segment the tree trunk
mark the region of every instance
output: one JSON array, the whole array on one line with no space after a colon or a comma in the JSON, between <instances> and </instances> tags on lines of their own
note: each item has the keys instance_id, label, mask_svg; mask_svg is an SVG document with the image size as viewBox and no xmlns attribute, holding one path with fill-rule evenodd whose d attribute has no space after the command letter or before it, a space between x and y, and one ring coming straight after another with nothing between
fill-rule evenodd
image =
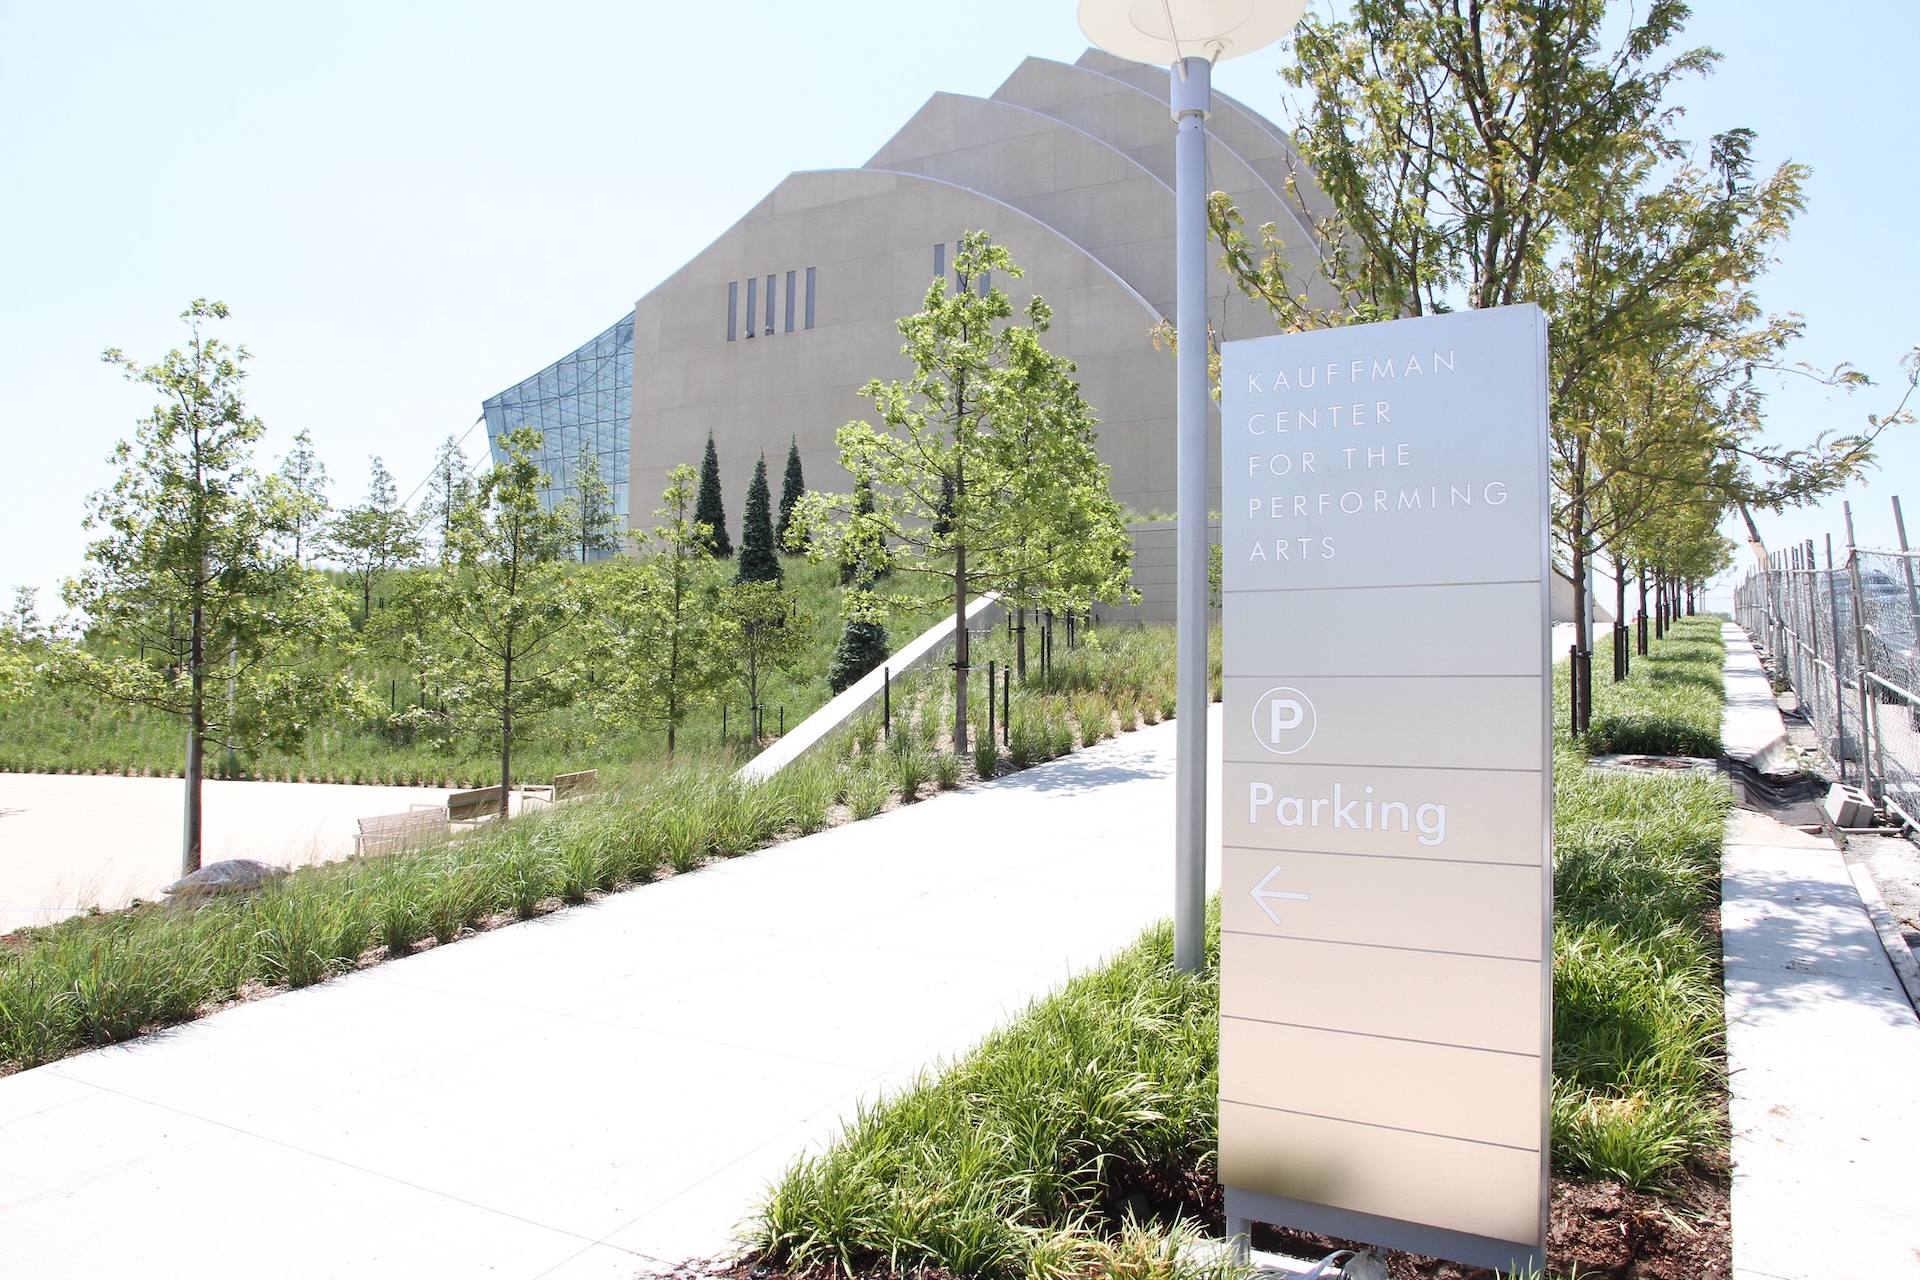
<instances>
[{"instance_id":1,"label":"tree trunk","mask_svg":"<svg viewBox=\"0 0 1920 1280\"><path fill-rule=\"evenodd\" d=\"M1615 681L1624 680L1628 673L1627 650L1624 635L1626 628L1626 603L1627 591L1626 568L1616 560L1615 567L1616 595L1615 621L1613 626L1615 648L1617 653Z\"/></svg>"},{"instance_id":2,"label":"tree trunk","mask_svg":"<svg viewBox=\"0 0 1920 1280\"><path fill-rule=\"evenodd\" d=\"M499 786L499 814L503 822L508 815L512 736L512 719L511 700L513 661L510 648L503 667L503 684L501 752L501 780Z\"/></svg>"},{"instance_id":3,"label":"tree trunk","mask_svg":"<svg viewBox=\"0 0 1920 1280\"><path fill-rule=\"evenodd\" d=\"M955 634L955 654L954 672L955 706L953 725L953 749L955 753L963 753L968 750L968 709L967 705L968 683L969 638L966 625L967 587L964 546L956 546L954 582Z\"/></svg>"},{"instance_id":4,"label":"tree trunk","mask_svg":"<svg viewBox=\"0 0 1920 1280\"><path fill-rule=\"evenodd\" d=\"M205 734L204 699L204 615L201 606L194 607L190 646L190 704L186 762L184 771L185 795L183 826L182 877L200 870L203 838L203 785Z\"/></svg>"},{"instance_id":5,"label":"tree trunk","mask_svg":"<svg viewBox=\"0 0 1920 1280\"><path fill-rule=\"evenodd\" d=\"M1636 644L1637 654L1642 657L1647 656L1649 649L1648 626L1648 577L1647 568L1644 561L1639 564L1638 579L1639 605L1636 621L1637 640Z\"/></svg>"}]
</instances>

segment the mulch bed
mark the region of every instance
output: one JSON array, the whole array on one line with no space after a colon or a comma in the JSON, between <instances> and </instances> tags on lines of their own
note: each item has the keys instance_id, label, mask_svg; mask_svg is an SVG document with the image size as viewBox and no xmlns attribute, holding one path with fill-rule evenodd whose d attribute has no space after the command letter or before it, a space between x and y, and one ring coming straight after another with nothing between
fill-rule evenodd
<instances>
[{"instance_id":1,"label":"mulch bed","mask_svg":"<svg viewBox=\"0 0 1920 1280\"><path fill-rule=\"evenodd\" d=\"M1556 1276L1577 1276L1584 1280L1729 1280L1732 1274L1728 1178L1724 1172L1689 1168L1675 1176L1666 1195L1635 1192L1611 1181L1555 1177L1552 1182L1548 1253L1549 1272ZM1113 1221L1129 1212L1141 1217L1199 1219L1217 1232L1224 1230L1223 1194L1209 1171L1190 1171L1176 1178L1121 1171L1106 1209ZM692 1263L672 1273L679 1280L828 1280L826 1270L796 1273L751 1256L721 1263ZM1254 1249L1315 1261L1337 1250L1364 1248L1362 1243L1260 1225L1253 1232ZM1499 1280L1494 1271L1398 1252L1384 1254L1393 1280ZM960 1280L941 1269L917 1270L904 1275L883 1267L860 1271L851 1280Z\"/></svg>"}]
</instances>

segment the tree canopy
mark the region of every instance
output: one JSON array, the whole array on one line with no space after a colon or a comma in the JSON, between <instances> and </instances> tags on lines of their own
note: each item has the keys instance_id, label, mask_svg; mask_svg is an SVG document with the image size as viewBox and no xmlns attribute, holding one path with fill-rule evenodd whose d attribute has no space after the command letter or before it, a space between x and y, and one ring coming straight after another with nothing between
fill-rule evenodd
<instances>
[{"instance_id":1,"label":"tree canopy","mask_svg":"<svg viewBox=\"0 0 1920 1280\"><path fill-rule=\"evenodd\" d=\"M808 494L796 508L794 524L814 557L941 582L952 600L955 635L955 748L968 742L966 607L972 594L995 590L1021 599L1122 600L1130 593L1131 541L1095 445L1095 421L1074 380L1072 363L1049 352L1040 340L1052 317L1043 297L1033 296L1020 323L999 284L981 290L979 282L1023 276L1005 248L977 230L963 236L955 259L956 281L934 280L919 311L898 321L913 373L904 379L868 382L861 393L873 400L882 425L851 421L836 434L842 464L856 481L855 495ZM852 613L856 618L878 616L887 602L856 572ZM862 485L873 509L860 511Z\"/></svg>"},{"instance_id":2,"label":"tree canopy","mask_svg":"<svg viewBox=\"0 0 1920 1280\"><path fill-rule=\"evenodd\" d=\"M87 548L85 569L64 585L65 603L82 617L91 644L66 651L58 673L106 697L177 716L187 725L182 874L199 868L202 837L201 782L208 743L235 748L263 741L297 742L317 717L360 696L345 676L315 679L306 658L327 645L340 646L347 623L342 594L292 555L288 536L301 514L284 485L267 481L254 469L253 454L266 429L244 404L246 348L226 345L206 330L229 314L223 303L199 299L181 313L190 335L186 346L146 365L110 348L102 358L159 395L159 402L111 455L120 475L89 499L86 526L99 535Z\"/></svg>"}]
</instances>

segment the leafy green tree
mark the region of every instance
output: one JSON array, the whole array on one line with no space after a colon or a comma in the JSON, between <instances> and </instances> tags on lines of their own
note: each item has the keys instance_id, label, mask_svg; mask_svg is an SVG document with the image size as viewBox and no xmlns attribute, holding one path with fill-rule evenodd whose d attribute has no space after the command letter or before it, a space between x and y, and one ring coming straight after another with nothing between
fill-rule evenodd
<instances>
[{"instance_id":1,"label":"leafy green tree","mask_svg":"<svg viewBox=\"0 0 1920 1280\"><path fill-rule=\"evenodd\" d=\"M706 530L703 543L709 555L720 558L732 557L733 547L728 533L715 442L710 430L699 477L698 497L693 516L694 522Z\"/></svg>"},{"instance_id":2,"label":"leafy green tree","mask_svg":"<svg viewBox=\"0 0 1920 1280\"><path fill-rule=\"evenodd\" d=\"M1328 311L1313 307L1275 267L1287 249L1268 226L1257 249L1243 236L1230 200L1214 197L1211 220L1237 278L1290 328L1510 304L1527 299L1528 280L1542 268L1566 216L1607 173L1667 144L1665 92L1678 78L1708 69L1717 55L1697 48L1661 62L1662 52L1679 34L1688 10L1679 0L1658 0L1634 12L1610 12L1609 0L1356 0L1338 16L1309 15L1295 30L1296 63L1283 74L1304 96L1293 137L1313 177L1296 175L1291 194L1319 229L1325 248L1318 264L1339 301Z\"/></svg>"},{"instance_id":3,"label":"leafy green tree","mask_svg":"<svg viewBox=\"0 0 1920 1280\"><path fill-rule=\"evenodd\" d=\"M459 722L484 726L498 735L501 813L507 812L515 738L530 719L575 699L585 674L582 646L570 643L586 614L584 595L570 569L573 531L564 512L547 510L542 500L551 480L536 460L543 446L542 432L522 427L499 437L504 458L482 476L471 499L457 510L451 529L456 573L410 573L399 580L400 610L406 617L433 619L408 643L416 670L441 693L450 714Z\"/></svg>"},{"instance_id":4,"label":"leafy green tree","mask_svg":"<svg viewBox=\"0 0 1920 1280\"><path fill-rule=\"evenodd\" d=\"M770 508L771 504L764 453L757 460L747 496L743 516L743 534L735 582L780 582L784 573L777 552Z\"/></svg>"},{"instance_id":5,"label":"leafy green tree","mask_svg":"<svg viewBox=\"0 0 1920 1280\"><path fill-rule=\"evenodd\" d=\"M363 603L361 619L363 627L371 616L372 591L379 578L416 560L422 552L415 520L399 500L396 483L378 456L371 457L369 485L365 501L342 511L326 526L325 554L339 564L361 591Z\"/></svg>"},{"instance_id":6,"label":"leafy green tree","mask_svg":"<svg viewBox=\"0 0 1920 1280\"><path fill-rule=\"evenodd\" d=\"M331 505L325 493L331 481L326 469L313 447L310 434L304 427L295 435L292 447L282 461L277 474L284 489L285 518L292 541L292 552L297 563L306 564L306 548L325 523Z\"/></svg>"},{"instance_id":7,"label":"leafy green tree","mask_svg":"<svg viewBox=\"0 0 1920 1280\"><path fill-rule=\"evenodd\" d=\"M1287 330L1536 301L1550 317L1557 538L1567 550L1577 588L1608 529L1631 527L1627 508L1711 492L1720 505L1776 507L1830 491L1871 461L1873 431L1820 437L1804 448L1780 447L1763 439L1761 372L1780 368L1800 321L1761 315L1751 291L1801 208L1806 169L1787 163L1761 179L1752 173L1750 130L1734 129L1712 138L1703 164L1673 131L1679 117L1668 96L1679 79L1708 71L1719 56L1706 48L1672 52L1689 12L1680 0L1631 7L1607 0L1356 0L1333 17L1311 16L1298 27L1289 81L1303 96L1295 138L1314 178L1297 175L1290 192L1319 231L1318 287L1303 290L1272 225L1250 237L1228 196L1212 196L1209 221L1237 283ZM1650 378L1665 387L1655 398L1687 406L1680 424L1641 419L1631 432L1620 416L1623 386L1647 390ZM1816 376L1838 386L1861 381L1845 366Z\"/></svg>"},{"instance_id":8,"label":"leafy green tree","mask_svg":"<svg viewBox=\"0 0 1920 1280\"><path fill-rule=\"evenodd\" d=\"M792 596L782 591L777 582L766 580L739 580L725 592L721 608L733 631L734 677L746 694L756 739L761 733L761 679L771 673L792 674L806 654L814 621Z\"/></svg>"},{"instance_id":9,"label":"leafy green tree","mask_svg":"<svg viewBox=\"0 0 1920 1280\"><path fill-rule=\"evenodd\" d=\"M437 449L432 469L416 519L418 529L431 535L442 568L450 567L455 557L453 529L459 511L473 500L475 486L471 468L457 437L449 435Z\"/></svg>"},{"instance_id":10,"label":"leafy green tree","mask_svg":"<svg viewBox=\"0 0 1920 1280\"><path fill-rule=\"evenodd\" d=\"M786 462L775 530L776 543L781 547L786 547L794 508L805 490L805 485L800 455L797 446L797 437L790 438L790 449Z\"/></svg>"},{"instance_id":11,"label":"leafy green tree","mask_svg":"<svg viewBox=\"0 0 1920 1280\"><path fill-rule=\"evenodd\" d=\"M32 588L16 588L14 605L8 613L0 615L0 705L24 697L29 692L34 674L47 646L47 630L38 615L36 593Z\"/></svg>"},{"instance_id":12,"label":"leafy green tree","mask_svg":"<svg viewBox=\"0 0 1920 1280\"><path fill-rule=\"evenodd\" d=\"M246 408L242 392L248 353L205 334L204 327L229 315L225 304L200 299L182 312L191 340L153 364L141 364L110 348L102 358L162 397L130 441L122 441L111 456L121 472L112 485L90 497L86 525L100 534L87 548L85 570L64 585L65 603L85 619L87 643L67 653L59 674L107 698L177 716L186 727L183 875L199 869L203 830L202 780L208 743L235 749L299 742L316 718L362 697L347 676L319 678L313 660L320 651L338 652L348 624L342 594L279 547L292 518L283 486L268 483L252 469L252 456L265 428Z\"/></svg>"},{"instance_id":13,"label":"leafy green tree","mask_svg":"<svg viewBox=\"0 0 1920 1280\"><path fill-rule=\"evenodd\" d=\"M1079 602L1126 599L1131 542L1094 445L1093 419L1067 361L1047 352L1040 339L1051 317L1043 298L1028 303L1025 324L1009 323L1014 311L1001 288L974 288L974 282L1022 275L1005 249L980 231L964 235L955 261L960 285L950 293L945 279L932 283L921 311L898 322L914 372L908 379L866 384L884 426L851 422L837 433L842 466L871 489L874 510L860 514L856 498L809 493L796 509L795 523L810 539L810 555L939 581L953 603L955 659L954 744L967 745L968 642L965 612L971 596L982 591L1070 592ZM851 616L872 621L882 602L856 589Z\"/></svg>"},{"instance_id":14,"label":"leafy green tree","mask_svg":"<svg viewBox=\"0 0 1920 1280\"><path fill-rule=\"evenodd\" d=\"M721 608L721 580L708 550L711 531L694 517L697 475L683 464L671 471L652 535L637 557L623 557L597 568L591 580L594 621L590 647L600 664L592 685L598 712L610 722L656 726L665 729L669 754L675 750L678 732L692 711L710 705L728 678L731 624Z\"/></svg>"},{"instance_id":15,"label":"leafy green tree","mask_svg":"<svg viewBox=\"0 0 1920 1280\"><path fill-rule=\"evenodd\" d=\"M572 464L572 487L575 491L567 500L567 509L580 563L587 563L597 556L616 551L620 545L612 488L602 476L598 456L583 442Z\"/></svg>"},{"instance_id":16,"label":"leafy green tree","mask_svg":"<svg viewBox=\"0 0 1920 1280\"><path fill-rule=\"evenodd\" d=\"M863 558L858 541L850 540L848 547L839 564L839 580L842 587L855 586L857 592L869 592L878 576L884 571L884 566L872 563ZM875 510L871 479L856 475L851 506L851 518L857 524L865 517L871 517ZM795 526L799 530L790 543L804 550L807 545L807 534L804 526Z\"/></svg>"}]
</instances>

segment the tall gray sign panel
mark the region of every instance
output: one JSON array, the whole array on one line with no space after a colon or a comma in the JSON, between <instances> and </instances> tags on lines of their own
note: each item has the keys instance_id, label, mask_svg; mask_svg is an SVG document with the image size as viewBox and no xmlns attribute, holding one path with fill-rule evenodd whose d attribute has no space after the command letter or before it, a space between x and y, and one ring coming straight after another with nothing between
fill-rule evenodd
<instances>
[{"instance_id":1,"label":"tall gray sign panel","mask_svg":"<svg viewBox=\"0 0 1920 1280\"><path fill-rule=\"evenodd\" d=\"M1485 1266L1544 1265L1551 1051L1551 771L1547 330L1540 310L1524 305L1229 343L1224 347L1222 415L1225 726L1220 1160L1229 1220L1270 1222Z\"/></svg>"}]
</instances>

